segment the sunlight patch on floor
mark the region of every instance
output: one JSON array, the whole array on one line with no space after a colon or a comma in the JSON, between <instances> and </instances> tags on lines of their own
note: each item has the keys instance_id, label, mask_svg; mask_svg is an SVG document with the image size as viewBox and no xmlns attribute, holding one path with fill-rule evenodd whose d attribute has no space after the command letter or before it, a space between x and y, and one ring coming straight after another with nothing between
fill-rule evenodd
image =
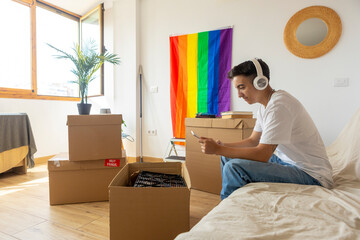
<instances>
[{"instance_id":1,"label":"sunlight patch on floor","mask_svg":"<svg viewBox=\"0 0 360 240\"><path fill-rule=\"evenodd\" d=\"M48 177L44 177L42 178L41 178L25 182L24 182L19 185L26 185L33 184L37 184L36 186L41 183L47 183L48 181Z\"/></svg>"},{"instance_id":2,"label":"sunlight patch on floor","mask_svg":"<svg viewBox=\"0 0 360 240\"><path fill-rule=\"evenodd\" d=\"M23 188L7 189L5 189L5 191L3 187L0 191L0 196L2 196L13 193L23 190L24 190Z\"/></svg>"}]
</instances>

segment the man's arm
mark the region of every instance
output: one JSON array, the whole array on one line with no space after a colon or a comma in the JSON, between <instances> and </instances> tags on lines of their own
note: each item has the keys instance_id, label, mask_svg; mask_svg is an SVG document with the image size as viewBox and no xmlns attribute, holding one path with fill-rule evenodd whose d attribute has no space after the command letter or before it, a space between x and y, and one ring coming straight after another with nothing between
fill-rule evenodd
<instances>
[{"instance_id":1,"label":"man's arm","mask_svg":"<svg viewBox=\"0 0 360 240\"><path fill-rule=\"evenodd\" d=\"M236 148L221 146L217 150L214 154L220 155L231 158L236 158L245 159L263 162L268 162L268 161L277 147L277 145L271 144L260 144L255 147L250 147Z\"/></svg>"},{"instance_id":2,"label":"man's arm","mask_svg":"<svg viewBox=\"0 0 360 240\"><path fill-rule=\"evenodd\" d=\"M263 133L259 132L253 131L250 137L243 140L239 142L231 143L227 143L217 142L221 145L228 147L240 148L247 147L254 147L258 145L260 140L261 134Z\"/></svg>"},{"instance_id":3,"label":"man's arm","mask_svg":"<svg viewBox=\"0 0 360 240\"><path fill-rule=\"evenodd\" d=\"M241 147L234 147L218 144L214 140L210 138L206 138L202 137L199 141L201 145L202 152L208 154L215 154L220 155L231 158L238 158L251 160L263 162L268 162L268 161L278 145L272 144L259 144L255 146L251 146L249 147L245 146Z\"/></svg>"}]
</instances>

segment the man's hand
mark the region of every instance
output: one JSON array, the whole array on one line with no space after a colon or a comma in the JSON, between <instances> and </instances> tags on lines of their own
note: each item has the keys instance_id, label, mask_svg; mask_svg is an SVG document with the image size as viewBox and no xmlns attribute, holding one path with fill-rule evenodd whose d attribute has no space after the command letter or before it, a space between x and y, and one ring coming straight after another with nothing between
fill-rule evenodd
<instances>
[{"instance_id":1,"label":"man's hand","mask_svg":"<svg viewBox=\"0 0 360 240\"><path fill-rule=\"evenodd\" d=\"M223 144L218 140L215 142L216 141L211 138L201 137L200 138L198 141L200 143L202 152L206 154L218 154L218 153L220 149Z\"/></svg>"}]
</instances>

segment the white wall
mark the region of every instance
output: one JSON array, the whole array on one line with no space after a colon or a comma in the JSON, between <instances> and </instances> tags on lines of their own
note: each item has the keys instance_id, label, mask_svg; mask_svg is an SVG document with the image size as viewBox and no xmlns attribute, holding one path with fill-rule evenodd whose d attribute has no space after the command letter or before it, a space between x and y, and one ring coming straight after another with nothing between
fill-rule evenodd
<instances>
[{"instance_id":1,"label":"white wall","mask_svg":"<svg viewBox=\"0 0 360 240\"><path fill-rule=\"evenodd\" d=\"M28 114L37 148L37 152L34 157L47 156L67 151L67 130L66 123L68 114L77 114L76 102L41 100L13 99L0 99L0 112L23 112Z\"/></svg>"},{"instance_id":2,"label":"white wall","mask_svg":"<svg viewBox=\"0 0 360 240\"><path fill-rule=\"evenodd\" d=\"M345 124L360 105L360 74L357 69L360 64L360 34L358 30L360 26L360 2L356 0L337 1L333 0L301 1L293 0L172 0L141 0L140 12L141 24L141 62L143 66L145 83L144 90L144 156L162 157L165 151L169 139L172 135L170 112L170 97L169 34L185 34L216 29L220 27L234 25L232 66L254 57L259 57L267 62L271 70L271 85L276 89L282 89L288 91L301 101L313 118L327 146L334 140ZM343 33L337 45L328 54L316 59L301 59L291 54L286 48L283 41L283 30L289 18L299 10L311 5L323 5L334 9L340 16L343 26ZM255 112L258 106L254 105L249 106L242 100L237 99L236 92L232 88L232 110L251 110ZM338 77L350 77L350 86L346 88L333 88L333 80ZM147 129L157 129L158 136L149 136L145 133ZM149 92L150 86L158 86L159 92L154 94Z\"/></svg>"},{"instance_id":3,"label":"white wall","mask_svg":"<svg viewBox=\"0 0 360 240\"><path fill-rule=\"evenodd\" d=\"M113 16L114 52L120 56L121 62L120 66L115 68L114 75L114 79L115 103L114 112L122 114L127 127L123 129L125 133L129 134L137 141L135 142L124 141L124 147L126 150L128 156L140 156L139 139L140 139L139 124L139 81L138 76L140 56L139 39L139 0L115 0L113 3L112 12Z\"/></svg>"}]
</instances>

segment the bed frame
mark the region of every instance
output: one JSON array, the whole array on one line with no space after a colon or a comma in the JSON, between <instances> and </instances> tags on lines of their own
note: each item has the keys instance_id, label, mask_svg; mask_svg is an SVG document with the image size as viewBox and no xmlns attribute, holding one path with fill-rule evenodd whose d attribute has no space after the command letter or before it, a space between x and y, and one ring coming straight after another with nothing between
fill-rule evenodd
<instances>
[{"instance_id":1,"label":"bed frame","mask_svg":"<svg viewBox=\"0 0 360 240\"><path fill-rule=\"evenodd\" d=\"M26 157L28 153L28 146L23 146L21 147L20 147L5 151L0 153L0 173L11 171L21 174L26 174L27 172L27 164Z\"/></svg>"}]
</instances>

